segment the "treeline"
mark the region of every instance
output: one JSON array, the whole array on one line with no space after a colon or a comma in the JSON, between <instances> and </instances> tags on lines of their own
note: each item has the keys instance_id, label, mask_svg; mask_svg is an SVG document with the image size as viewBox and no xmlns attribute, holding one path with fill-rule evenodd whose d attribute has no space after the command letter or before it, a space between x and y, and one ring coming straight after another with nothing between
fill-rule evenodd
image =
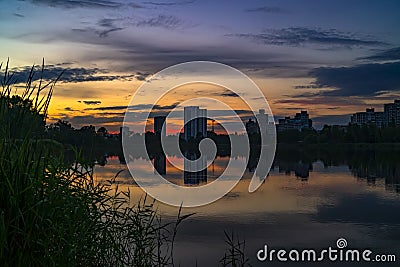
<instances>
[{"instance_id":1,"label":"treeline","mask_svg":"<svg viewBox=\"0 0 400 267\"><path fill-rule=\"evenodd\" d=\"M333 144L340 143L396 143L400 142L400 128L396 127L392 127L380 128L373 124L366 124L361 126L350 124L346 126L341 126L333 125L335 126L326 125L319 131L312 129L304 129L300 132L296 130L288 130L277 133L277 139L278 143L301 143L318 144L329 143Z\"/></svg>"},{"instance_id":2,"label":"treeline","mask_svg":"<svg viewBox=\"0 0 400 267\"><path fill-rule=\"evenodd\" d=\"M79 129L74 128L69 122L60 120L53 124L47 125L44 134L44 138L55 140L65 145L70 145L79 148L93 148L97 147L108 148L115 148L116 145L120 143L118 138L105 138L108 132L104 127L100 127L97 131L93 125L84 126Z\"/></svg>"}]
</instances>

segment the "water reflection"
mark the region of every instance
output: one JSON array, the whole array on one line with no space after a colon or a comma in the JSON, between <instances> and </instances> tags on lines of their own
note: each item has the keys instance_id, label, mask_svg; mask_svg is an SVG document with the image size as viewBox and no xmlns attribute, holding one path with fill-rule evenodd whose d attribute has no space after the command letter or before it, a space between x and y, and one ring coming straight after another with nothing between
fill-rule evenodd
<instances>
[{"instance_id":1,"label":"water reflection","mask_svg":"<svg viewBox=\"0 0 400 267\"><path fill-rule=\"evenodd\" d=\"M209 205L194 209L184 209L183 213L196 212L195 216L180 226L175 254L181 266L210 266L215 266L221 257L225 248L223 230L234 231L246 240L247 253L253 266L266 266L256 261L255 254L258 249L265 244L275 247L317 248L331 246L340 237L345 237L352 247L365 248L372 248L377 251L389 253L398 253L400 246L400 196L399 192L400 164L400 152L395 149L371 149L319 147L302 148L280 147L277 152L271 171L267 174L263 171L258 172L259 159L256 153L251 154L244 177L233 190L223 198ZM164 155L155 154L150 156L156 171L175 183L187 186L195 186L211 182L223 172L230 158L219 156L208 167L199 172L190 172L191 167L186 162L185 171L179 171L171 165ZM108 179L126 165L120 163L120 159L116 156L107 158L107 165L95 167L95 172L99 178ZM255 175L259 178L267 176L265 183L253 194L248 193L249 180ZM160 204L160 210L166 220L174 220L177 212L176 208ZM126 186L132 186L132 179L127 171L120 176L121 183L126 182ZM134 187L131 191L138 199L143 193L140 188ZM139 154L129 160L144 160ZM197 159L198 156L186 154L187 159ZM238 155L233 155L236 160L247 160Z\"/></svg>"},{"instance_id":2,"label":"water reflection","mask_svg":"<svg viewBox=\"0 0 400 267\"><path fill-rule=\"evenodd\" d=\"M383 181L386 190L400 193L400 150L381 149L327 148L309 148L285 147L278 149L271 169L287 175L293 174L302 181L307 181L313 171L313 165L317 162L321 162L325 168L336 166L347 166L350 172L361 181L371 186L377 185L377 181ZM194 166L192 162L200 157L198 153L188 151L184 153L185 158L181 159L185 169L182 173L169 163L164 153L156 153L149 155L154 167L154 171L166 177L167 173L171 174L168 178L173 178L182 177L184 185L197 185L209 182L213 180L222 174L229 160L229 156L225 156L218 155L217 159L208 166L206 161L200 162L196 162ZM262 163L264 162L257 152L251 153L247 165L247 171L262 179L268 176L267 170ZM95 161L98 165L103 166L107 165L108 158L114 155L105 154L98 155ZM121 153L117 155L120 165L125 165L127 162ZM143 155L138 154L133 156L130 160L141 160ZM240 158L240 155L235 155L234 158ZM207 180L210 175L213 179ZM177 157L170 154L169 157ZM197 168L200 171L192 171Z\"/></svg>"},{"instance_id":3,"label":"water reflection","mask_svg":"<svg viewBox=\"0 0 400 267\"><path fill-rule=\"evenodd\" d=\"M167 162L165 154L161 153L156 155L155 156L153 162L154 167L154 171L160 174L161 175L165 175L167 172L166 167L167 165L166 160Z\"/></svg>"},{"instance_id":4,"label":"water reflection","mask_svg":"<svg viewBox=\"0 0 400 267\"><path fill-rule=\"evenodd\" d=\"M185 152L184 167L184 184L187 185L198 185L202 183L207 183L207 162L205 158L199 158L198 154L194 152L187 151Z\"/></svg>"},{"instance_id":5,"label":"water reflection","mask_svg":"<svg viewBox=\"0 0 400 267\"><path fill-rule=\"evenodd\" d=\"M400 179L400 150L395 148L393 149L386 147L364 148L348 146L340 148L330 147L299 148L293 147L278 149L274 163L274 167L279 168L279 171L288 174L294 172L295 176L300 178L305 181L309 178L309 173L313 171L313 163L321 161L326 168L334 166L347 166L351 173L361 181L365 181L369 185L373 186L378 181L383 181L387 190L399 193Z\"/></svg>"}]
</instances>

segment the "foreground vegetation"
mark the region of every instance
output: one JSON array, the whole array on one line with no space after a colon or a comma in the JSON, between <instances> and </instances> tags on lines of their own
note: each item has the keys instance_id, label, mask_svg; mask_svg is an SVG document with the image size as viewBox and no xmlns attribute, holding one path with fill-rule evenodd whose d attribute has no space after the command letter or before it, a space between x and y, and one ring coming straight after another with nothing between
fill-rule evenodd
<instances>
[{"instance_id":1,"label":"foreground vegetation","mask_svg":"<svg viewBox=\"0 0 400 267\"><path fill-rule=\"evenodd\" d=\"M25 90L20 95L12 95L14 81L7 64L2 82L2 89L0 97L0 233L0 261L7 266L163 266L172 264L172 242L174 238L169 227L176 228L185 216L178 215L178 221L173 225L163 223L153 204L143 200L133 207L129 205L130 194L119 190L112 179L105 184L94 183L92 164L79 157L77 152L75 162L66 162L63 156L62 146L54 141L44 139L45 123L48 107L56 80L45 83L41 78L36 86L32 85L35 73L33 68L29 76Z\"/></svg>"},{"instance_id":2,"label":"foreground vegetation","mask_svg":"<svg viewBox=\"0 0 400 267\"><path fill-rule=\"evenodd\" d=\"M37 85L33 85L35 76L44 72L44 64L38 74L33 66L23 91L15 95L13 74L9 72L8 61L1 81L0 104L0 261L3 266L174 266L173 248L178 226L185 219L194 214L181 215L181 208L177 212L177 220L166 224L160 216L153 202L149 202L145 197L134 206L130 206L130 192L121 191L116 183L117 175L103 184L96 183L93 177L93 161L84 159L76 150L73 161L64 157L65 145L52 138L46 126L47 111L57 79L50 81L39 79ZM245 244L226 234L227 251L219 263L224 266L245 266L248 261L243 252Z\"/></svg>"}]
</instances>

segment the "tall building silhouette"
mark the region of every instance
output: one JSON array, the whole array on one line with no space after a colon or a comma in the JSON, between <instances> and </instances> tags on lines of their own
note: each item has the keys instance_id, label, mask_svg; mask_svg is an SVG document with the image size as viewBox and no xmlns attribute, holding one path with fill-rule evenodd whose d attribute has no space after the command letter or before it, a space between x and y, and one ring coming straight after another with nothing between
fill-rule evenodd
<instances>
[{"instance_id":1,"label":"tall building silhouette","mask_svg":"<svg viewBox=\"0 0 400 267\"><path fill-rule=\"evenodd\" d=\"M124 138L129 136L129 127L125 126L121 126L123 127L120 127L120 132L119 134L120 138Z\"/></svg>"},{"instance_id":2,"label":"tall building silhouette","mask_svg":"<svg viewBox=\"0 0 400 267\"><path fill-rule=\"evenodd\" d=\"M265 114L265 110L263 109L259 109L259 114L256 115L256 119L260 132L261 133L265 133L267 132L268 118L268 114Z\"/></svg>"},{"instance_id":3,"label":"tall building silhouette","mask_svg":"<svg viewBox=\"0 0 400 267\"><path fill-rule=\"evenodd\" d=\"M268 130L269 121L269 117L268 114L266 114L264 109L259 109L259 113L255 115L255 120L252 119L254 118L251 118L247 121L245 125L247 133L250 134L260 134L261 132L266 133Z\"/></svg>"},{"instance_id":4,"label":"tall building silhouette","mask_svg":"<svg viewBox=\"0 0 400 267\"><path fill-rule=\"evenodd\" d=\"M393 101L395 102L391 103L384 104L384 108L385 124L387 126L400 126L400 100L395 100Z\"/></svg>"},{"instance_id":5,"label":"tall building silhouette","mask_svg":"<svg viewBox=\"0 0 400 267\"><path fill-rule=\"evenodd\" d=\"M166 162L166 158L165 154L162 153L158 154L154 157L154 163L153 161L154 169L155 174L156 172L161 175L165 175L167 173L166 168L167 163Z\"/></svg>"},{"instance_id":6,"label":"tall building silhouette","mask_svg":"<svg viewBox=\"0 0 400 267\"><path fill-rule=\"evenodd\" d=\"M184 138L187 142L188 141L193 138L200 137L206 137L207 135L207 110L205 109L201 109L197 106L187 106L189 107L184 107Z\"/></svg>"},{"instance_id":7,"label":"tall building silhouette","mask_svg":"<svg viewBox=\"0 0 400 267\"><path fill-rule=\"evenodd\" d=\"M165 126L166 120L166 116L158 116L154 117L154 133L158 135L161 135L166 136L166 124Z\"/></svg>"}]
</instances>

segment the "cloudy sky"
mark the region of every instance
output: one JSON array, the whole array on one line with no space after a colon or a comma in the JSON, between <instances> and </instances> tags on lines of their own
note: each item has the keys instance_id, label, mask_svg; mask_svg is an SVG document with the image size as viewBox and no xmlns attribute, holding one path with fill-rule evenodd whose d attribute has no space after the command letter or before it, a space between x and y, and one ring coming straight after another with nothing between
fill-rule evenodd
<instances>
[{"instance_id":1,"label":"cloudy sky","mask_svg":"<svg viewBox=\"0 0 400 267\"><path fill-rule=\"evenodd\" d=\"M31 65L40 63L44 57L47 64L46 78L50 79L65 71L60 83L56 87L50 109L50 115L53 120L60 118L69 120L76 128L86 124L103 125L114 131L121 123L125 109L137 88L153 74L173 64L196 60L208 60L224 63L238 69L253 79L265 94L276 118L293 114L302 109L308 109L317 127L325 123L339 124L347 122L351 113L370 106L381 110L381 103L390 102L400 95L400 1L364 1L360 0L336 1L231 1L191 0L176 1L84 0L0 0L0 61L5 62L8 57L19 81L23 82ZM219 95L234 104L236 96L223 90ZM164 101L164 105L174 105L181 100L171 96ZM197 88L190 91L193 96L205 92Z\"/></svg>"}]
</instances>

